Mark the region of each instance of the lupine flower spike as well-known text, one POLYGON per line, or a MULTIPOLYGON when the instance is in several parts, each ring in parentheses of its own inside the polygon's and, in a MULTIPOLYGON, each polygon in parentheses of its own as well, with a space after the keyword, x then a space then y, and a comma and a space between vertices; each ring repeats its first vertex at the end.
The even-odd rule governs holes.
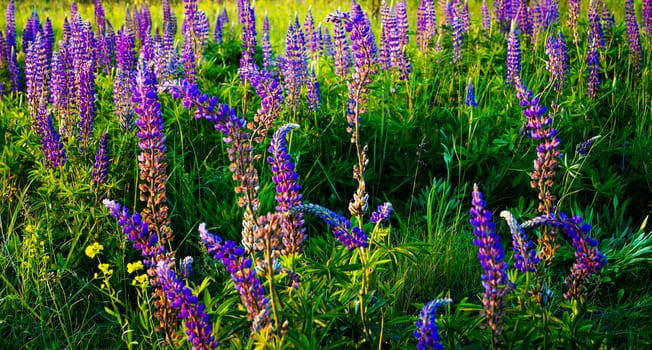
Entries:
POLYGON ((476 107, 479 105, 478 104, 475 98, 473 83, 471 78, 469 78, 466 91, 465 100, 465 105, 469 107, 476 107))
POLYGON ((419 317, 416 322, 416 329, 414 332, 414 336, 417 340, 417 350, 443 350, 444 346, 440 343, 441 339, 438 333, 438 330, 436 322, 436 312, 439 307, 451 303, 452 299, 435 299, 424 305, 420 312, 419 317))
POLYGON ((292 209, 295 211, 308 212, 318 216, 330 227, 336 239, 337 239, 349 250, 356 248, 364 248, 368 247, 368 237, 360 227, 356 226, 351 229, 351 221, 336 213, 319 205, 306 203, 301 205, 296 206, 292 209))
POLYGON ((528 237, 514 217, 509 211, 501 211, 500 216, 504 218, 511 232, 514 255, 514 267, 523 273, 528 272, 535 272, 540 259, 536 256, 536 251, 533 247, 533 242, 528 237))

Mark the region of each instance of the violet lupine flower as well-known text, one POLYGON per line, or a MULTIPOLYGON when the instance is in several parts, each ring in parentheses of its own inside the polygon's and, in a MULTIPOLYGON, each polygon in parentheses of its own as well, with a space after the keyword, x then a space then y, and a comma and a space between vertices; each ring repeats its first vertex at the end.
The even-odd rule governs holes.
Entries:
POLYGON ((32 122, 34 131, 38 131, 38 115, 40 110, 46 108, 48 100, 48 87, 47 85, 49 70, 45 49, 45 46, 42 34, 38 33, 36 39, 27 47, 25 62, 25 75, 26 89, 28 104, 29 115, 32 122))
POLYGON ((40 33, 42 34, 43 30, 37 11, 34 9, 31 15, 28 19, 25 27, 22 34, 22 46, 23 52, 27 53, 27 50, 31 44, 35 39, 37 34, 40 33))
POLYGON ((592 137, 585 141, 584 141, 578 145, 577 144, 577 148, 576 153, 581 156, 587 156, 594 143, 601 137, 601 135, 597 135, 592 137))
POLYGON ((590 28, 589 37, 588 41, 595 40, 597 45, 599 49, 604 49, 605 43, 602 25, 600 15, 597 8, 598 0, 590 0, 588 10, 588 20, 590 28))
POLYGON ((174 261, 168 258, 158 261, 156 268, 156 273, 160 281, 161 288, 163 291, 173 310, 178 311, 178 317, 184 320, 185 331, 188 341, 192 346, 193 350, 213 349, 217 347, 218 343, 212 334, 212 325, 209 317, 205 309, 205 305, 199 301, 197 296, 193 294, 192 290, 186 286, 185 281, 179 280, 174 271, 174 261))
POLYGON ((256 22, 255 11, 248 0, 239 0, 238 3, 239 19, 242 26, 242 54, 240 62, 239 73, 242 83, 250 79, 250 75, 257 71, 257 67, 255 63, 256 31, 256 22))
POLYGON ((22 91, 22 83, 21 70, 17 60, 17 55, 16 50, 14 45, 9 50, 9 56, 8 60, 9 64, 9 71, 11 86, 11 90, 15 92, 22 91))
POLYGON ((43 31, 45 49, 48 65, 52 60, 53 51, 54 45, 54 36, 52 24, 51 19, 47 16, 45 25, 43 31))
POLYGON ((460 20, 461 18, 462 29, 463 33, 468 33, 470 29, 469 9, 468 8, 468 0, 464 0, 464 1, 463 5, 459 4, 460 20))
POLYGON ((118 33, 116 40, 116 72, 113 84, 114 113, 119 123, 121 130, 126 131, 133 129, 133 104, 131 100, 132 95, 130 85, 135 72, 136 65, 135 37, 128 27, 123 27, 118 33))
POLYGON ((567 79, 569 64, 566 42, 561 31, 560 30, 555 38, 555 36, 551 36, 547 39, 545 51, 548 56, 548 60, 546 63, 546 67, 550 73, 550 82, 553 83, 556 91, 561 92, 563 85, 567 79))
POLYGON ((173 36, 177 34, 177 20, 170 6, 169 0, 162 0, 163 24, 163 29, 164 33, 168 33, 173 36))
POLYGON ((640 34, 635 12, 634 8, 634 4, 633 0, 626 0, 625 6, 627 27, 628 41, 630 50, 630 61, 634 67, 637 73, 641 73, 642 57, 642 52, 640 34))
POLYGON ((435 299, 424 305, 420 312, 419 317, 416 322, 416 329, 413 334, 417 341, 417 350, 444 350, 444 346, 440 343, 441 339, 438 333, 438 330, 436 322, 436 312, 438 308, 444 305, 452 303, 452 299, 435 299))
POLYGON ((507 56, 506 83, 508 86, 513 85, 518 85, 520 80, 521 60, 520 43, 517 31, 517 26, 516 21, 512 21, 511 27, 508 38, 507 45, 507 56))
POLYGON ((336 75, 343 79, 348 77, 350 71, 351 55, 349 45, 347 41, 345 29, 343 21, 341 18, 330 18, 326 20, 334 23, 334 32, 333 37, 334 45, 334 49, 335 71, 336 75))
POLYGON ((66 154, 64 144, 60 141, 60 137, 53 124, 52 114, 46 110, 47 107, 43 104, 39 113, 39 131, 41 136, 42 150, 44 154, 45 166, 51 168, 63 166, 66 160, 66 154))
POLYGON ((644 34, 648 36, 652 36, 652 0, 642 0, 642 4, 641 8, 642 12, 642 26, 644 34))
POLYGON ((478 258, 483 268, 484 272, 481 277, 484 290, 483 302, 484 310, 483 314, 487 319, 489 327, 492 331, 492 336, 494 337, 500 334, 503 328, 503 317, 505 313, 503 309, 505 296, 512 286, 507 276, 507 265, 504 259, 504 252, 500 242, 500 238, 495 231, 491 212, 485 209, 485 203, 479 190, 477 184, 474 184, 472 206, 470 210, 471 218, 470 223, 474 227, 473 231, 475 236, 473 242, 479 249, 478 258))
POLYGON ((417 29, 416 41, 420 51, 423 54, 428 51, 432 43, 437 32, 436 17, 435 6, 433 0, 421 0, 417 12, 417 29))
POLYGON ((59 41, 58 45, 58 49, 53 55, 51 67, 51 72, 50 87, 51 93, 52 111, 54 115, 59 122, 59 132, 62 138, 66 140, 74 135, 74 126, 71 107, 73 103, 71 96, 68 75, 68 71, 70 63, 67 59, 67 44, 63 41, 59 41))
POLYGON ((383 0, 380 11, 381 17, 381 29, 380 44, 378 58, 380 68, 384 70, 389 70, 392 65, 391 58, 392 54, 391 52, 391 48, 395 43, 398 48, 398 35, 394 34, 397 31, 396 26, 396 20, 385 0, 383 0))
POLYGON ((501 211, 500 216, 504 218, 511 232, 515 263, 514 261, 514 267, 523 273, 528 272, 535 272, 538 264, 540 261, 536 254, 536 249, 533 249, 534 244, 528 237, 514 217, 509 211, 501 211))
POLYGON ((196 27, 195 22, 196 18, 197 6, 196 0, 184 0, 185 13, 182 28, 183 38, 182 59, 184 70, 184 78, 190 82, 194 82, 196 78, 196 61, 197 57, 195 55, 196 50, 195 45, 195 41, 197 40, 195 31, 196 27))
POLYGON ((6 25, 5 29, 6 37, 5 43, 6 45, 4 54, 8 62, 9 60, 10 62, 12 53, 11 52, 12 48, 15 52, 16 46, 16 32, 15 11, 15 7, 14 0, 10 0, 7 5, 6 12, 6 25))
MULTIPOLYGON (((539 18, 535 19, 534 25, 531 18, 532 14, 530 10, 528 9, 526 0, 517 0, 518 4, 516 15, 518 26, 519 32, 527 36, 532 37, 534 33, 534 27, 540 25, 541 19, 539 18)), ((533 10, 537 16, 535 17, 540 17, 541 13, 537 11, 538 7, 535 7, 533 10)))
POLYGON ((283 90, 276 79, 269 70, 263 70, 256 74, 251 76, 251 83, 261 100, 260 108, 258 108, 254 117, 253 138, 255 143, 263 143, 268 131, 279 116, 283 108, 283 90))
POLYGON ((328 28, 325 28, 323 32, 322 39, 322 43, 323 55, 329 58, 333 58, 334 60, 334 50, 332 38, 330 32, 328 28))
POLYGON ((473 83, 471 78, 469 78, 466 91, 465 100, 465 105, 469 107, 476 107, 479 105, 478 104, 475 98, 473 83))
POLYGON ((597 34, 592 31, 589 32, 588 45, 587 61, 588 65, 588 73, 587 96, 591 99, 596 98, 599 90, 600 82, 600 66, 599 43, 600 39, 597 34))
POLYGON ((407 6, 405 0, 399 0, 396 5, 395 10, 396 17, 397 23, 396 28, 397 28, 400 45, 401 51, 405 48, 409 42, 409 37, 408 33, 409 27, 408 23, 407 6))
POLYGON ((200 10, 194 13, 196 17, 194 22, 195 28, 194 32, 196 37, 195 42, 195 57, 202 57, 203 52, 208 44, 209 28, 209 23, 207 15, 204 11, 200 10))
POLYGON ((369 243, 369 238, 360 227, 356 226, 351 229, 351 222, 341 215, 319 205, 308 203, 303 203, 305 204, 298 205, 291 209, 294 211, 307 212, 319 216, 330 228, 334 236, 349 250, 357 248, 367 248, 369 243))
POLYGON ((377 207, 377 211, 372 212, 371 216, 370 217, 370 222, 377 224, 387 220, 389 217, 392 211, 392 204, 388 202, 385 202, 377 207))
POLYGON ((581 0, 569 0, 568 7, 568 16, 567 25, 571 31, 573 35, 573 42, 577 45, 579 42, 578 21, 581 7, 581 0))
POLYGON ((283 239, 284 253, 289 254, 301 252, 305 247, 305 230, 303 212, 291 210, 302 203, 301 187, 298 181, 298 175, 295 170, 295 165, 287 151, 286 136, 288 132, 299 127, 297 124, 285 124, 274 133, 269 150, 270 155, 267 160, 271 164, 271 168, 273 173, 272 180, 276 185, 276 197, 277 203, 276 210, 281 216, 281 227, 283 239))
POLYGON ((559 218, 560 224, 563 230, 570 238, 573 246, 576 250, 574 255, 576 260, 571 269, 571 275, 566 279, 565 284, 568 290, 563 294, 566 299, 581 300, 586 294, 584 287, 588 278, 598 274, 607 263, 605 256, 598 250, 597 246, 598 242, 589 236, 591 228, 589 224, 583 223, 583 219, 577 215, 569 218, 563 213, 559 213, 559 218))
POLYGON ((302 85, 304 85, 307 79, 306 74, 307 70, 306 61, 305 49, 302 37, 303 35, 300 26, 293 23, 290 23, 286 37, 286 53, 284 57, 282 71, 284 83, 285 96, 285 100, 289 108, 293 110, 297 108, 300 102, 300 94, 302 85))
POLYGON ((308 109, 311 111, 315 111, 320 109, 321 103, 321 93, 320 86, 315 73, 315 68, 311 67, 309 71, 307 85, 307 91, 308 109))
POLYGON ((463 28, 461 18, 455 14, 452 21, 452 52, 451 61, 454 66, 460 63, 462 59, 463 32, 463 28))
POLYGON ((603 0, 602 5, 602 12, 601 17, 603 30, 608 31, 615 25, 615 20, 614 15, 610 12, 609 8, 606 3, 603 0))
POLYGON ((132 101, 134 105, 134 110, 138 118, 135 123, 138 128, 136 135, 139 139, 138 145, 142 152, 138 155, 140 184, 139 183, 140 200, 148 205, 142 211, 143 219, 148 222, 157 233, 162 244, 172 240, 173 236, 166 201, 166 190, 165 186, 168 178, 165 172, 167 165, 165 154, 167 149, 165 145, 166 138, 163 132, 164 123, 159 100, 156 91, 157 85, 153 71, 148 67, 143 55, 141 54, 138 68, 132 82, 132 101))
POLYGON ((191 277, 193 273, 192 264, 194 260, 192 256, 187 256, 181 261, 181 265, 179 273, 179 277, 184 280, 186 280, 191 277))
POLYGON ((166 250, 165 245, 162 245, 155 230, 150 231, 148 222, 144 221, 139 213, 130 214, 128 208, 112 200, 104 199, 103 204, 109 211, 111 215, 117 219, 117 223, 120 227, 127 238, 133 242, 134 249, 140 251, 143 259, 143 263, 146 268, 152 268, 156 266, 156 257, 160 255, 164 255, 166 250))
POLYGON ((319 54, 321 50, 321 44, 319 38, 319 33, 316 29, 310 6, 307 12, 304 22, 304 29, 306 37, 306 53, 310 59, 315 59, 319 54))
POLYGON ((266 15, 263 21, 262 35, 262 39, 261 48, 263 56, 263 67, 265 70, 272 71, 274 66, 272 46, 270 40, 270 28, 269 19, 267 15, 266 15))
POLYGON ((224 11, 217 15, 214 28, 214 33, 213 37, 215 44, 219 45, 224 43, 224 30, 225 26, 228 22, 228 14, 225 9, 222 10, 224 11))
POLYGON ((487 0, 483 0, 481 8, 482 20, 482 30, 486 32, 490 30, 491 28, 491 19, 488 6, 487 4, 487 0))
POLYGON ((104 10, 102 5, 102 1, 100 0, 93 0, 94 12, 94 16, 96 25, 100 33, 104 31, 106 23, 106 19, 104 10))
POLYGON ((93 182, 97 184, 105 184, 108 180, 109 165, 108 148, 108 131, 102 134, 99 142, 97 152, 96 150, 95 162, 92 169, 93 182))
POLYGON ((85 152, 90 145, 94 126, 96 113, 95 102, 95 80, 94 67, 89 63, 85 63, 79 69, 79 76, 78 105, 80 118, 78 128, 79 126, 79 133, 78 138, 79 140, 80 152, 85 152))
POLYGON ((260 331, 266 328, 270 325, 269 300, 266 296, 264 287, 260 281, 256 276, 255 268, 252 268, 253 263, 251 258, 245 256, 245 252, 243 248, 237 247, 235 241, 226 240, 224 243, 220 237, 209 232, 206 228, 206 224, 202 222, 199 226, 199 235, 209 254, 222 263, 234 282, 235 288, 240 294, 241 299, 247 310, 248 314, 248 319, 252 321, 251 331, 254 332, 260 331))

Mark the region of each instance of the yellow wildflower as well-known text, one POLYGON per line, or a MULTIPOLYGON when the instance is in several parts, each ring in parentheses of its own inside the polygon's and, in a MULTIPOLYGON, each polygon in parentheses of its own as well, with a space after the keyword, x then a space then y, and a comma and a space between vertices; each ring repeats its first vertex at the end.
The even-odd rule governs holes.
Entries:
POLYGON ((113 270, 111 268, 110 270, 110 265, 105 263, 101 263, 98 265, 98 269, 106 276, 110 276, 113 274, 113 270))
POLYGON ((149 282, 149 278, 147 274, 141 274, 143 275, 136 276, 132 282, 132 285, 137 286, 142 288, 146 288, 148 286, 149 282))
POLYGON ((132 272, 138 271, 144 268, 142 261, 138 261, 136 262, 127 264, 127 270, 129 274, 134 273, 132 272))
POLYGON ((95 242, 85 248, 85 253, 88 257, 93 258, 99 253, 103 250, 104 247, 100 244, 96 242, 95 242))

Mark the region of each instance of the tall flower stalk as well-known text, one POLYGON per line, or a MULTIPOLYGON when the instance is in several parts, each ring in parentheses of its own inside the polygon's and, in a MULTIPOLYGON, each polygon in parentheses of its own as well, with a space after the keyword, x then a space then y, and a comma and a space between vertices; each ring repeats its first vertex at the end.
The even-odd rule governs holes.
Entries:
POLYGON ((638 24, 635 13, 633 0, 626 0, 625 6, 628 40, 630 56, 630 61, 638 75, 641 73, 642 60, 643 54, 642 55, 641 41, 638 24))

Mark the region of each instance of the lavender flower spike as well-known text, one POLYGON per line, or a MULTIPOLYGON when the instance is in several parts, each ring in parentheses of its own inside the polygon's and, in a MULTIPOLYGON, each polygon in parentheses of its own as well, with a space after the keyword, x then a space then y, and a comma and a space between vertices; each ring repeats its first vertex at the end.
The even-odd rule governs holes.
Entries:
POLYGON ((508 38, 507 57, 506 82, 507 85, 518 85, 518 81, 520 81, 521 57, 520 48, 520 43, 517 31, 517 25, 516 21, 512 21, 511 27, 508 38))
POLYGON ((473 231, 475 236, 473 242, 479 249, 478 258, 483 268, 484 272, 481 277, 484 288, 484 293, 483 300, 484 310, 483 314, 487 319, 489 327, 492 331, 492 336, 494 337, 500 334, 503 328, 503 317, 505 312, 503 309, 505 296, 511 287, 511 283, 508 279, 507 274, 507 265, 504 259, 504 252, 499 238, 494 229, 494 225, 491 212, 485 209, 485 203, 479 190, 477 184, 474 184, 472 206, 470 211, 471 217, 470 223, 474 227, 473 231))
POLYGON ((635 12, 633 0, 627 0, 625 5, 627 28, 628 40, 630 51, 630 60, 635 69, 637 73, 641 72, 642 61, 643 53, 642 55, 641 40, 638 25, 635 12))
POLYGON ((536 251, 533 247, 533 242, 528 237, 514 217, 509 211, 502 211, 500 214, 505 220, 510 229, 512 236, 512 242, 514 249, 514 258, 515 260, 514 267, 523 273, 528 272, 535 272, 540 259, 536 255, 536 251))
POLYGON ((438 334, 438 330, 436 322, 436 312, 439 307, 451 303, 453 299, 435 299, 424 305, 416 322, 416 329, 413 334, 418 341, 417 346, 417 350, 443 350, 444 348, 440 341, 441 340, 438 334))
POLYGON ((469 107, 476 107, 479 105, 478 104, 475 98, 473 83, 471 78, 469 78, 466 91, 465 101, 465 105, 469 107))
POLYGON ((158 262, 156 268, 156 272, 160 280, 161 288, 164 292, 173 309, 179 310, 179 318, 184 319, 185 332, 188 340, 192 345, 193 350, 213 349, 217 347, 218 343, 212 334, 212 326, 204 304, 199 302, 197 296, 194 295, 191 289, 186 286, 184 281, 179 280, 173 269, 174 265, 173 260, 167 258, 158 262))
POLYGON ((105 184, 108 180, 109 160, 107 152, 108 140, 108 132, 104 132, 101 136, 95 158, 96 160, 93 166, 92 173, 93 178, 93 182, 97 184, 105 184))

